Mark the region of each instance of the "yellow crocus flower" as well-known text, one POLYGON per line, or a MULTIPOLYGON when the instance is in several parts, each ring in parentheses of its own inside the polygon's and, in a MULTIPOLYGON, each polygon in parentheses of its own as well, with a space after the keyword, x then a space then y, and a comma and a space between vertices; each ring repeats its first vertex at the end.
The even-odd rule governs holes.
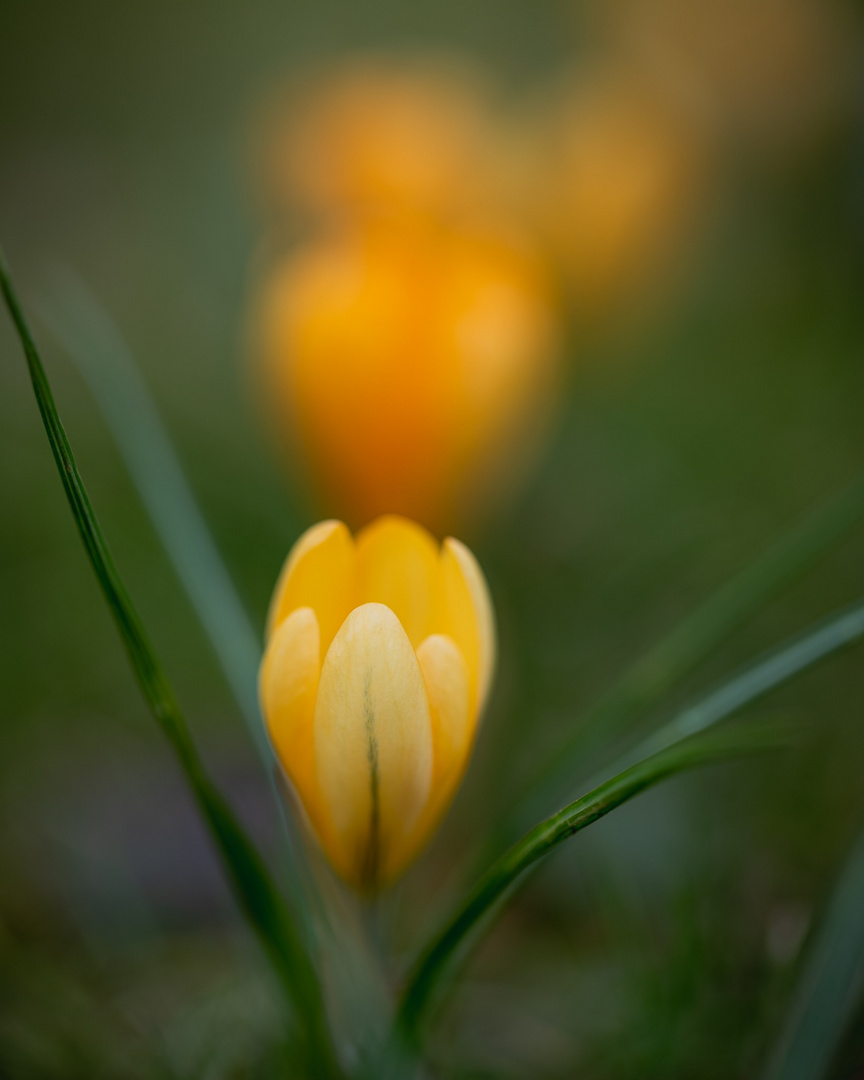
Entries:
POLYGON ((525 166, 524 213, 533 219, 548 248, 557 257, 579 315, 593 320, 656 284, 679 245, 694 230, 704 185, 704 148, 697 131, 658 94, 627 70, 610 65, 559 90, 546 115, 539 120, 533 159, 525 166))
POLYGON ((343 522, 325 521, 309 529, 292 548, 276 587, 269 612, 267 644, 260 674, 260 697, 272 744, 296 792, 315 835, 333 866, 347 881, 363 891, 376 891, 400 874, 430 836, 453 797, 468 762, 496 660, 494 618, 485 578, 471 552, 457 540, 447 539, 440 547, 423 528, 404 518, 389 516, 376 520, 353 537, 343 522))
POLYGON ((497 132, 483 80, 470 68, 445 62, 422 62, 392 57, 355 59, 303 80, 292 95, 275 99, 261 121, 259 163, 262 185, 274 205, 287 204, 296 212, 325 220, 372 214, 427 214, 448 216, 479 204, 488 206, 490 154, 497 132))
POLYGON ((548 409, 557 369, 558 312, 542 264, 518 244, 495 233, 445 229, 419 224, 411 228, 376 222, 337 231, 301 246, 270 274, 261 295, 257 327, 264 391, 281 440, 300 452, 326 511, 359 526, 383 513, 398 512, 442 533, 474 515, 522 468, 548 409))

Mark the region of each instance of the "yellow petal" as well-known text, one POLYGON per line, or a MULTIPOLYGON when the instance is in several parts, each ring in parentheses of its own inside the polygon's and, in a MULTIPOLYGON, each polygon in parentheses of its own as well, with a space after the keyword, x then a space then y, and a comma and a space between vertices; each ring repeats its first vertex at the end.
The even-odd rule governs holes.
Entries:
POLYGON ((440 791, 458 780, 467 761, 476 727, 476 718, 471 717, 469 711, 469 684, 467 668, 461 652, 453 639, 436 633, 427 638, 417 650, 417 657, 428 692, 432 725, 434 762, 433 769, 433 796, 436 800, 440 791))
POLYGON ((399 516, 386 516, 378 519, 359 533, 356 541, 358 576, 358 603, 378 603, 387 605, 397 616, 415 649, 430 632, 439 578, 439 549, 435 541, 427 531, 413 522, 399 516))
POLYGON ((360 887, 373 888, 399 870, 411 831, 429 798, 432 772, 432 736, 428 698, 417 658, 403 628, 393 611, 379 603, 367 603, 352 611, 334 639, 323 663, 314 720, 314 742, 318 781, 335 839, 328 851, 334 864, 350 880, 360 887))
POLYGON ((259 690, 261 705, 275 752, 293 785, 314 827, 319 833, 327 827, 320 810, 320 800, 314 763, 313 720, 320 668, 319 653, 319 631, 316 616, 309 607, 296 609, 276 628, 268 644, 260 671, 259 690))
POLYGON ((417 650, 417 656, 424 678, 429 698, 433 740, 433 776, 430 797, 409 839, 402 861, 407 864, 425 844, 449 806, 469 759, 477 724, 477 712, 470 707, 470 693, 468 672, 461 651, 450 637, 436 634, 426 639, 417 650))
POLYGON ((449 537, 443 544, 440 563, 441 582, 440 609, 435 621, 435 630, 451 636, 463 654, 467 668, 476 712, 481 714, 488 695, 496 658, 496 639, 494 613, 485 578, 473 555, 463 543, 449 537))
POLYGON ((275 589, 268 616, 268 636, 293 611, 304 606, 314 609, 317 618, 320 636, 320 656, 324 656, 329 645, 348 613, 355 604, 355 553, 354 542, 346 526, 339 521, 324 521, 310 528, 297 541, 288 556, 275 589))

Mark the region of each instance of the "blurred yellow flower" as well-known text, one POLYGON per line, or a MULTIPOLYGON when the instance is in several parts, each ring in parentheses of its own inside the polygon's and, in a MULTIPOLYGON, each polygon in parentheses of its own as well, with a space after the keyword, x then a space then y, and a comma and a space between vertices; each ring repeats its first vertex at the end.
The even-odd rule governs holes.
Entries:
POLYGON ((631 298, 635 287, 652 286, 693 220, 692 213, 701 196, 704 147, 692 127, 659 96, 627 72, 610 65, 559 89, 534 119, 523 145, 523 216, 533 221, 549 252, 556 257, 578 310, 594 317, 631 298))
POLYGON ((517 458, 525 459, 554 382, 558 327, 554 296, 541 265, 526 249, 498 235, 440 228, 424 223, 397 226, 366 222, 325 235, 295 250, 266 281, 258 326, 266 392, 280 432, 299 445, 324 500, 339 516, 359 525, 383 513, 402 513, 440 532, 452 527, 518 468, 517 458))
POLYGON ((270 266, 259 284, 254 320, 255 345, 266 403, 284 451, 303 460, 322 510, 358 526, 384 513, 402 513, 439 533, 459 529, 485 513, 530 470, 557 389, 563 321, 559 289, 568 284, 572 307, 583 317, 600 318, 663 278, 664 258, 689 225, 701 160, 693 133, 624 72, 609 69, 552 93, 527 125, 494 113, 478 81, 450 66, 366 60, 324 74, 295 95, 264 133, 271 193, 304 220, 303 239, 270 266))
POLYGON ((493 131, 485 96, 475 75, 452 65, 376 59, 350 63, 314 79, 277 110, 266 125, 262 155, 266 184, 274 200, 290 202, 294 208, 326 218, 374 214, 449 214, 488 195, 487 158, 493 131))
POLYGON ((297 541, 286 562, 271 602, 266 650, 260 673, 260 698, 273 746, 298 796, 316 836, 333 866, 349 882, 365 892, 379 889, 400 874, 430 836, 450 802, 467 766, 495 664, 494 616, 484 577, 472 554, 458 541, 449 538, 440 547, 424 529, 406 519, 390 516, 375 521, 353 538, 343 523, 329 520, 312 527, 297 541))

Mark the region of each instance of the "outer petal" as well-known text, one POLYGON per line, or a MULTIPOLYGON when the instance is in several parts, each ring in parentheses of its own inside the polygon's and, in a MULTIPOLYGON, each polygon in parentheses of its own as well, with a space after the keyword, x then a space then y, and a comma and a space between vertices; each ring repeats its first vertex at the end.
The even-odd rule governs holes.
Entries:
POLYGON ((359 533, 357 539, 358 589, 358 604, 371 602, 385 604, 396 614, 415 649, 430 632, 439 577, 439 551, 437 543, 425 529, 404 518, 390 515, 378 519, 359 533))
POLYGON ((266 649, 259 676, 259 694, 271 741, 282 765, 291 780, 312 823, 319 835, 327 825, 321 813, 320 797, 314 763, 313 720, 320 668, 318 624, 314 613, 308 606, 296 610, 276 628, 266 649))
POLYGON ((469 759, 477 724, 477 712, 471 708, 469 677, 462 653, 451 638, 441 635, 432 635, 416 651, 429 695, 432 722, 434 758, 432 792, 409 840, 403 864, 411 860, 423 847, 447 810, 469 759))
POLYGON ((465 660, 472 688, 476 712, 481 713, 488 695, 496 659, 496 639, 494 613, 484 575, 472 553, 458 540, 447 538, 442 546, 440 566, 441 580, 440 608, 435 620, 435 631, 450 635, 458 646, 465 660))
POLYGON ((469 756, 476 727, 476 715, 472 716, 469 707, 469 680, 467 668, 461 652, 452 638, 437 634, 426 638, 417 651, 417 658, 421 668, 429 697, 432 726, 434 759, 433 772, 433 800, 437 800, 442 789, 450 789, 458 780, 469 756))
POLYGON ((322 657, 344 619, 355 604, 355 578, 356 556, 354 542, 346 526, 339 521, 324 521, 312 527, 300 537, 288 555, 273 595, 268 616, 268 636, 295 609, 306 606, 315 610, 319 628, 322 657))
POLYGON ((373 888, 394 874, 404 860, 408 838, 429 797, 432 773, 432 733, 428 699, 419 664, 405 632, 393 611, 379 603, 367 603, 351 612, 334 639, 323 664, 314 719, 314 741, 318 780, 334 838, 328 854, 344 875, 360 887, 373 888))

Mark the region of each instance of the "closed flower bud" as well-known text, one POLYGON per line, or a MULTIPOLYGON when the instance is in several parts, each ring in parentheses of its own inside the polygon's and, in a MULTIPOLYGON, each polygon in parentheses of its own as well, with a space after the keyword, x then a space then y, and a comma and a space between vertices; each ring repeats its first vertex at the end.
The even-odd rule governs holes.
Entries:
POLYGON ((376 891, 400 874, 430 836, 451 801, 467 765, 492 676, 495 657, 494 618, 485 580, 472 554, 459 542, 449 538, 439 547, 425 530, 405 519, 391 516, 376 520, 353 538, 344 523, 327 520, 303 534, 289 555, 271 602, 266 650, 260 673, 260 697, 272 743, 323 851, 343 878, 363 891, 376 891))

